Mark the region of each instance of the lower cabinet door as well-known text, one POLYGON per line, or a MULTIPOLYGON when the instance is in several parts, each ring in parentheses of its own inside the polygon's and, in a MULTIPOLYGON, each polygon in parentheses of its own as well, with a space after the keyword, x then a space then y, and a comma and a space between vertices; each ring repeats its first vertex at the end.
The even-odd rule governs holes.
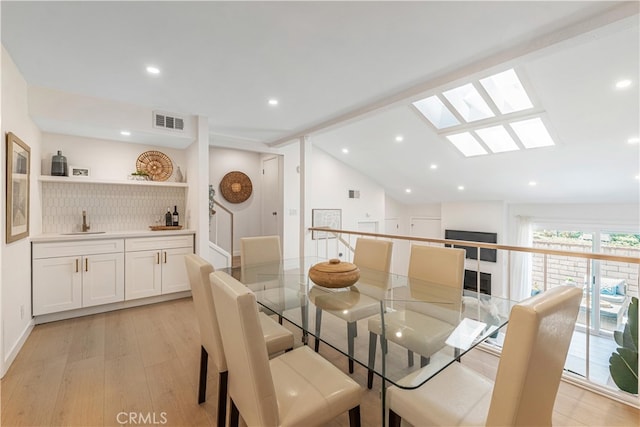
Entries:
POLYGON ((184 255, 194 252, 191 246, 186 248, 180 248, 166 249, 162 251, 162 294, 166 294, 171 293, 190 290, 190 286, 187 273, 184 259, 184 255))
POLYGON ((130 300, 159 295, 161 294, 161 281, 162 277, 161 250, 149 250, 151 251, 128 252, 126 255, 125 270, 125 300, 130 300))
POLYGON ((82 307, 82 269, 81 265, 82 257, 56 257, 56 258, 33 259, 33 315, 40 315, 80 308, 82 307))
POLYGON ((124 253, 107 254, 91 255, 83 257, 83 289, 82 296, 84 307, 124 301, 124 253))

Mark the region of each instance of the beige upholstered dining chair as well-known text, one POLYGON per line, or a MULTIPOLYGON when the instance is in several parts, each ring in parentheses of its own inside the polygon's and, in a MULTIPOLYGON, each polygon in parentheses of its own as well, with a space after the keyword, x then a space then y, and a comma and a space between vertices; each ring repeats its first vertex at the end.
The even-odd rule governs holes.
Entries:
POLYGON ((319 339, 321 330, 322 312, 327 312, 347 322, 347 335, 349 362, 349 372, 353 374, 354 368, 353 356, 354 352, 354 342, 357 335, 357 321, 378 314, 380 310, 380 301, 388 287, 388 274, 390 269, 393 241, 364 238, 358 238, 355 245, 353 263, 361 269, 361 274, 357 288, 359 298, 356 303, 351 305, 347 308, 331 309, 317 305, 316 312, 316 329, 315 352, 319 350, 319 339))
POLYGON ((255 264, 261 264, 269 262, 280 261, 282 257, 281 252, 280 238, 276 235, 271 236, 263 236, 245 237, 240 239, 241 247, 240 249, 241 253, 241 266, 245 266, 255 264))
POLYGON ((224 272, 214 272, 210 277, 217 306, 216 314, 221 322, 224 318, 225 327, 220 330, 227 358, 229 373, 229 395, 231 399, 230 426, 237 427, 240 415, 248 426, 301 426, 322 425, 341 413, 349 411, 351 426, 359 426, 362 389, 355 381, 306 346, 299 347, 274 359, 269 360, 258 325, 256 296, 251 290, 224 272))
MULTIPOLYGON (((272 297, 271 301, 281 301, 283 305, 275 309, 281 312, 290 307, 300 307, 300 299, 298 294, 282 287, 277 277, 281 272, 282 251, 281 250, 280 237, 276 235, 270 236, 261 236, 245 237, 240 239, 241 247, 240 246, 241 255, 240 259, 241 267, 242 283, 255 291, 262 290, 265 297, 269 297, 269 292, 278 293, 272 297)), ((282 324, 283 319, 281 313, 276 313, 278 317, 278 321, 282 324)), ((261 306, 260 310, 271 312, 261 306)))
MULTIPOLYGON (((227 365, 214 303, 209 276, 214 270, 212 265, 196 254, 188 254, 184 256, 200 331, 201 343, 201 354, 198 399, 198 403, 203 403, 206 399, 206 386, 209 354, 211 357, 219 374, 218 397, 218 426, 224 426, 226 415, 227 365)), ((294 344, 293 334, 288 330, 261 312, 259 315, 260 331, 264 337, 267 353, 271 355, 292 349, 294 344)))
POLYGON ((568 286, 557 286, 515 305, 510 314, 506 336, 497 371, 495 383, 460 363, 454 363, 416 390, 404 390, 392 385, 387 390, 390 426, 400 426, 401 419, 417 426, 437 425, 442 426, 462 425, 471 426, 551 426, 553 409, 582 296, 581 289, 568 286))
POLYGON ((421 366, 428 364, 431 356, 445 346, 446 339, 456 326, 462 303, 465 251, 461 249, 419 245, 412 245, 411 250, 408 271, 409 286, 412 298, 419 301, 437 301, 443 304, 406 303, 406 308, 384 314, 385 328, 385 335, 382 337, 382 321, 380 317, 373 317, 368 320, 369 338, 369 357, 368 388, 372 387, 376 345, 376 337, 380 336, 381 346, 384 352, 388 341, 392 341, 407 349, 409 366, 413 365, 413 352, 420 354, 421 366))

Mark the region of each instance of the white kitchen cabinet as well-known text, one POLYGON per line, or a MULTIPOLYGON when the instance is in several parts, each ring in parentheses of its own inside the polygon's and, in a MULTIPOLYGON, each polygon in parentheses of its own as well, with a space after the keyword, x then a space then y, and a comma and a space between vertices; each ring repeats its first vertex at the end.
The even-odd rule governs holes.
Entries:
POLYGON ((82 307, 82 273, 76 271, 76 264, 79 270, 80 257, 57 257, 51 258, 37 259, 33 260, 33 314, 38 315, 74 309, 82 307))
POLYGON ((33 293, 33 315, 40 315, 110 303, 124 301, 124 239, 113 239, 111 240, 72 241, 45 243, 34 243, 32 249, 33 277, 32 281, 33 293))
POLYGON ((99 305, 121 301, 124 301, 125 290, 124 283, 124 253, 116 253, 112 254, 102 254, 83 257, 84 270, 83 271, 83 291, 82 295, 83 307, 99 305))
POLYGON ((160 295, 162 291, 161 284, 161 271, 162 267, 160 262, 161 252, 157 250, 128 252, 125 260, 126 269, 125 280, 126 286, 125 299, 129 300, 153 296, 160 295))
POLYGON ((148 237, 126 239, 125 248, 126 255, 125 260, 125 300, 129 300, 190 290, 184 259, 185 254, 193 253, 193 235, 148 237))

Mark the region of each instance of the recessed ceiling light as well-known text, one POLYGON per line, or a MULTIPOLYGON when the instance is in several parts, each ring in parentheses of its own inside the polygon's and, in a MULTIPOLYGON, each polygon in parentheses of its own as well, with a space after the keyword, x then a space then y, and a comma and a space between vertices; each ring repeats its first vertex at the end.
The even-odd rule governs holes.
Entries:
POLYGON ((464 190, 465 187, 461 185, 460 185, 456 188, 460 191, 464 190))
POLYGON ((632 137, 627 140, 627 142, 630 144, 638 144, 640 142, 640 138, 636 137, 632 137))
POLYGON ((148 66, 147 65, 146 70, 149 74, 156 75, 158 75, 160 72, 159 68, 158 68, 154 66, 148 66))
POLYGON ((616 83, 616 88, 621 89, 629 87, 631 85, 632 81, 628 79, 624 79, 617 82, 616 83))
POLYGON ((403 137, 402 135, 399 135, 395 137, 395 141, 398 142, 402 142, 404 138, 403 137))
POLYGON ((349 151, 347 148, 343 148, 342 151, 345 155, 346 154, 350 152, 349 151))
POLYGON ((277 99, 271 98, 273 99, 269 99, 268 102, 269 105, 274 106, 278 105, 279 101, 277 99))
POLYGON ((636 175, 635 178, 635 179, 640 180, 640 175, 636 175))
POLYGON ((406 193, 410 193, 413 191, 409 188, 408 188, 406 189, 405 190, 406 193))
POLYGON ((537 182, 535 181, 529 181, 528 185, 531 186, 536 186, 537 184, 537 182))
POLYGON ((430 169, 434 170, 438 168, 438 165, 436 164, 431 164, 430 167, 430 169))
POLYGON ((122 130, 120 133, 121 135, 126 136, 130 136, 131 134, 131 132, 126 130, 122 130))

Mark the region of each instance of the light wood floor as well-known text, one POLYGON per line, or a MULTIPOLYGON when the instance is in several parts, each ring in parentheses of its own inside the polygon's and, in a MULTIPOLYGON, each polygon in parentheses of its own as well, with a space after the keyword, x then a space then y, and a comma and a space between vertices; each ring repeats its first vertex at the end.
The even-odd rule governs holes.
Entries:
MULTIPOLYGON (((0 385, 1 426, 42 426, 157 425, 187 426, 214 425, 217 379, 210 375, 207 402, 197 405, 197 384, 199 360, 199 333, 191 298, 36 326, 0 385), (128 418, 130 413, 137 417, 134 423, 128 418)), ((556 426, 639 426, 639 411, 576 387, 563 383, 560 388, 553 419, 556 426)), ((364 426, 379 426, 381 418, 380 399, 380 380, 376 379, 373 390, 365 392, 362 410, 362 421, 364 426)), ((498 359, 481 351, 465 356, 463 361, 491 378, 494 374, 498 359)), ((345 372, 347 368, 346 357, 323 345, 320 352, 345 372)), ((366 369, 356 366, 355 379, 364 386, 366 382, 366 369)), ((328 425, 333 426, 348 426, 348 416, 344 414, 328 425)))

